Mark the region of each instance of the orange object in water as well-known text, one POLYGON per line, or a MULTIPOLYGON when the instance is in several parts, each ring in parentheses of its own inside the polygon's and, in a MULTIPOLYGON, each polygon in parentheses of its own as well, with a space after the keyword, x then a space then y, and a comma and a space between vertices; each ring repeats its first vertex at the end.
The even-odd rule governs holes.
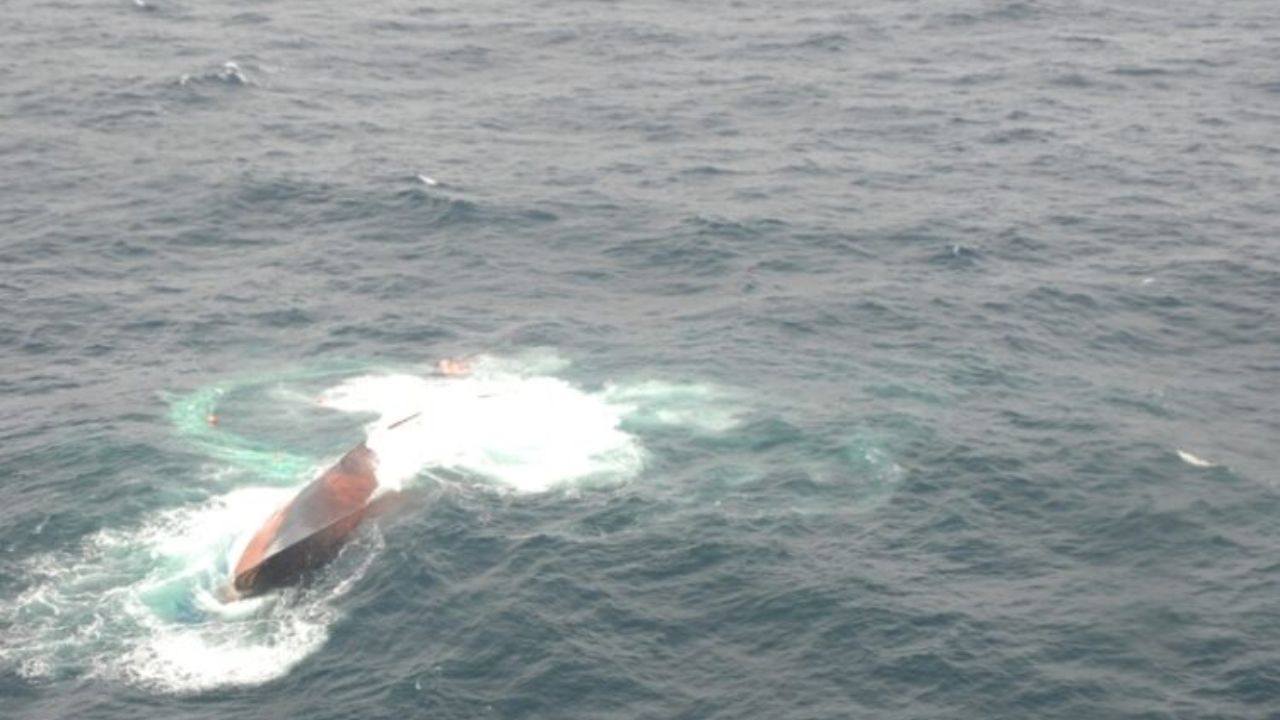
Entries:
POLYGON ((442 375, 449 376, 463 376, 469 374, 472 368, 472 364, 470 360, 463 358, 444 358, 439 361, 437 365, 438 369, 442 375))

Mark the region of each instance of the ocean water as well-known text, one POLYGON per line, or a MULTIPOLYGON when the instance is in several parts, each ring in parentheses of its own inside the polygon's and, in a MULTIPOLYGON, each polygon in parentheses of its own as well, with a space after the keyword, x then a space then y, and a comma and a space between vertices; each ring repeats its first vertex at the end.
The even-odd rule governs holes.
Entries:
POLYGON ((1133 718, 1280 718, 1280 8, 1274 2, 800 1, 196 3, 185 0, 5 2, 0 17, 0 707, 3 718, 1133 718), (239 549, 262 520, 328 463, 362 440, 379 449, 385 480, 413 500, 359 535, 305 587, 237 604, 217 600, 239 549), (436 360, 473 357, 471 376, 440 378, 436 360))

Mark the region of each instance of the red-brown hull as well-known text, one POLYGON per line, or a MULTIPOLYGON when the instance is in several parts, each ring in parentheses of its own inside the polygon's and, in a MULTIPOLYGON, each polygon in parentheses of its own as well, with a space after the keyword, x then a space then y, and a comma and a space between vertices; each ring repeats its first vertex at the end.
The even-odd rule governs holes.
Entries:
POLYGON ((292 500, 274 513, 250 540, 233 570, 233 586, 239 597, 248 597, 302 582, 312 571, 333 559, 344 544, 365 518, 373 495, 378 485, 375 473, 376 455, 362 444, 349 452, 336 464, 301 490, 292 500))

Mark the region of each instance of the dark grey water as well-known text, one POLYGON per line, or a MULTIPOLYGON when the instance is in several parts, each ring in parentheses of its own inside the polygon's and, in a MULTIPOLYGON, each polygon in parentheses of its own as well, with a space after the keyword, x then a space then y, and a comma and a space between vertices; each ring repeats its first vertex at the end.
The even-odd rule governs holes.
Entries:
POLYGON ((1270 2, 734 2, 202 3, 142 1, 1 4, 0 61, 0 713, 6 717, 617 718, 1264 718, 1280 714, 1280 485, 1280 213, 1280 9, 1270 2), (432 408, 436 423, 402 447, 421 505, 364 533, 313 586, 242 610, 208 602, 225 575, 228 549, 295 487, 363 437, 374 416, 408 404, 432 408), (482 373, 457 383, 421 379, 438 356, 480 353, 482 373), (315 403, 344 396, 352 413, 315 403))

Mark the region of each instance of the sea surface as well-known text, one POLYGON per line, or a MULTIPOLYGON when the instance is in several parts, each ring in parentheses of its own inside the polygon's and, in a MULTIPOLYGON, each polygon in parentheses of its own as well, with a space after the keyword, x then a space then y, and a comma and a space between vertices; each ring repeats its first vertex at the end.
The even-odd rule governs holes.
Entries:
POLYGON ((569 1, 195 2, 191 0, 0 1, 0 718, 170 718, 916 719, 1280 718, 1280 5, 1272 1, 569 1), (414 501, 361 529, 339 557, 299 588, 229 605, 218 600, 246 537, 317 472, 363 440, 381 449, 383 481, 414 501), (443 377, 438 360, 470 358, 470 375, 443 377))

